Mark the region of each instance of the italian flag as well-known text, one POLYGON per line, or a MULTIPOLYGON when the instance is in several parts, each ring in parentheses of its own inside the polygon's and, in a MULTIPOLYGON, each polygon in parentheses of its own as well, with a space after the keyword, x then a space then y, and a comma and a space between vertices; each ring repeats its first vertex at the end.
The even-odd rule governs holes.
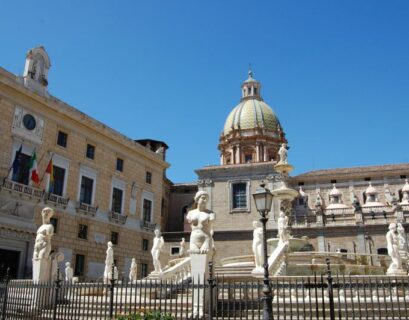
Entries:
POLYGON ((48 174, 50 184, 51 183, 55 182, 54 181, 53 172, 53 163, 52 158, 51 158, 47 166, 45 173, 48 174))
POLYGON ((41 181, 40 180, 38 173, 37 163, 37 159, 36 152, 34 151, 30 160, 29 164, 30 176, 30 180, 37 184, 41 181))

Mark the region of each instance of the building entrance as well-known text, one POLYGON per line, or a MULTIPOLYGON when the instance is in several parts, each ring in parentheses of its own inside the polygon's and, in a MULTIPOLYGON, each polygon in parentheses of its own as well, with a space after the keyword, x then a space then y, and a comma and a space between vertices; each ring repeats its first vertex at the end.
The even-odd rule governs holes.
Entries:
POLYGON ((0 249, 0 278, 1 278, 6 275, 7 268, 10 268, 10 277, 14 279, 17 278, 19 264, 20 256, 20 252, 18 251, 14 251, 10 250, 0 249))

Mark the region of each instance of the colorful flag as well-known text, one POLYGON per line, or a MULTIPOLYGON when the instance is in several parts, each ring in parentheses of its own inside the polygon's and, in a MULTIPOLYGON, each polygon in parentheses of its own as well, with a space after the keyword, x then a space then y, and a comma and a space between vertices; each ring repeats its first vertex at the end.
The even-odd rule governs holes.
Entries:
POLYGON ((19 170, 21 158, 22 150, 22 143, 16 153, 14 160, 12 164, 12 172, 13 176, 16 175, 19 170))
POLYGON ((29 165, 30 179, 36 184, 38 184, 40 181, 39 174, 38 176, 37 159, 36 152, 34 151, 30 160, 29 165))
POLYGON ((49 174, 49 179, 50 185, 54 182, 53 179, 54 181, 53 172, 53 165, 52 158, 51 158, 48 165, 47 166, 46 171, 45 173, 49 174))

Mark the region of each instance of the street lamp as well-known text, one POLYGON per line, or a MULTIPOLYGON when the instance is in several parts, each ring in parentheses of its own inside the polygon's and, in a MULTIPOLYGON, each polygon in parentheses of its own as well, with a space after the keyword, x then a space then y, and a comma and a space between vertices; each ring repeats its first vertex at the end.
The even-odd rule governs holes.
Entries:
POLYGON ((265 184, 260 184, 260 186, 253 195, 257 211, 259 212, 261 216, 260 221, 263 227, 263 236, 264 266, 263 292, 264 296, 262 299, 264 300, 263 313, 263 320, 272 320, 272 297, 270 284, 269 277, 268 264, 267 249, 266 228, 266 224, 268 220, 268 214, 271 209, 272 204, 273 196, 269 189, 265 188, 265 184))

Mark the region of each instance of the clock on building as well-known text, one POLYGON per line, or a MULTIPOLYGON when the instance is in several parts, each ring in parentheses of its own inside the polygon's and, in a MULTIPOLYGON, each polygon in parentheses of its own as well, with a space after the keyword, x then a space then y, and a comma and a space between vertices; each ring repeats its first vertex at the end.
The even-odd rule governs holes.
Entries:
POLYGON ((31 131, 31 130, 35 129, 36 125, 36 121, 34 117, 30 114, 25 114, 23 118, 23 124, 26 129, 31 131))

